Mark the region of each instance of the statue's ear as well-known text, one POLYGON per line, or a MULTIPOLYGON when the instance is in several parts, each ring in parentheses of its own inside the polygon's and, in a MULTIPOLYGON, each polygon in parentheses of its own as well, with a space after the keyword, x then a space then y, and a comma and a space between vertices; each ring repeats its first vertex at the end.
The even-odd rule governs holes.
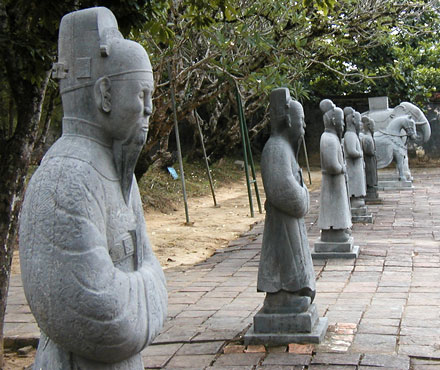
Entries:
POLYGON ((289 114, 287 114, 285 118, 285 123, 287 128, 290 128, 292 125, 291 118, 289 114))
POLYGON ((99 109, 108 114, 111 110, 111 82, 108 77, 104 76, 97 80, 95 84, 94 89, 95 101, 99 109))
POLYGON ((406 109, 403 105, 397 105, 393 110, 393 112, 396 117, 406 115, 408 115, 408 113, 406 109))

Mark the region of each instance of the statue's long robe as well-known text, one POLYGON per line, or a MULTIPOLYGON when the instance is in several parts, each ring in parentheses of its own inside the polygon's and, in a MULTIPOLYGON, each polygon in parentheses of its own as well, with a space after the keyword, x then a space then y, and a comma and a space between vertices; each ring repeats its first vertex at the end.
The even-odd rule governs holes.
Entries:
POLYGON ((266 215, 258 276, 257 289, 259 291, 274 293, 283 290, 290 292, 295 292, 305 289, 315 292, 315 277, 304 220, 309 208, 309 194, 302 180, 301 171, 296 161, 291 145, 281 137, 271 137, 266 144, 262 153, 261 166, 263 183, 266 196, 266 215))
POLYGON ((359 139, 356 133, 351 131, 347 131, 344 136, 344 148, 346 165, 348 177, 348 191, 350 197, 361 197, 366 195, 365 173, 363 157, 362 156, 362 150, 359 139))
POLYGON ((41 330, 41 337, 36 357, 34 368, 48 370, 142 370, 143 366, 140 352, 159 332, 166 316, 167 299, 166 284, 162 269, 153 253, 147 236, 143 210, 136 181, 133 177, 130 201, 126 205, 121 191, 120 180, 116 172, 111 148, 101 144, 95 140, 79 135, 70 134, 62 136, 47 153, 28 186, 21 216, 20 241, 20 254, 23 285, 28 302, 41 330))
POLYGON ((377 176, 377 163, 375 153, 376 152, 374 139, 371 133, 366 133, 361 137, 361 142, 364 155, 365 168, 366 176, 366 186, 371 187, 377 186, 378 177, 377 176))
POLYGON ((341 145, 339 139, 336 134, 329 132, 324 132, 321 137, 320 144, 320 153, 322 177, 318 226, 321 230, 336 229, 346 229, 352 227, 351 218, 351 212, 349 204, 345 175, 343 172, 344 164, 344 160, 341 145))

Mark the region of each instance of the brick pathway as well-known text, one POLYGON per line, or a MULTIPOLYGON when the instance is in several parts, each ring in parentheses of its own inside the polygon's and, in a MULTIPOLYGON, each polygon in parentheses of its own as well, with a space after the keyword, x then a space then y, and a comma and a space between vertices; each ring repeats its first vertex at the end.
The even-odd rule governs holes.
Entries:
MULTIPOLYGON (((380 192, 384 204, 368 206, 375 216, 374 224, 355 224, 353 230, 354 242, 362 248, 358 260, 342 260, 314 261, 317 278, 317 304, 320 315, 328 317, 330 325, 324 342, 319 345, 294 345, 266 348, 262 346, 244 346, 240 338, 250 325, 253 317, 261 305, 264 295, 256 292, 256 279, 263 226, 260 224, 206 261, 194 266, 167 270, 169 297, 169 318, 162 332, 144 352, 145 368, 234 369, 371 369, 379 367, 386 369, 440 369, 440 169, 414 169, 414 190, 380 192)), ((5 328, 6 346, 37 343, 38 331, 24 299, 19 276, 12 276, 8 302, 5 328)), ((318 212, 318 193, 312 193, 311 210, 306 219, 309 230, 309 241, 312 246, 319 234, 316 224, 318 212)))

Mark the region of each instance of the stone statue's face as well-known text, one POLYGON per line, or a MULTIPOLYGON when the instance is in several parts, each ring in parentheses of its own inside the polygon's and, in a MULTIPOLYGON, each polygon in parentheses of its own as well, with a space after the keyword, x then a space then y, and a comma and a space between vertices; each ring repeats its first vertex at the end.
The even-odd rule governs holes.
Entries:
POLYGON ((305 134, 305 126, 304 112, 302 106, 298 103, 290 99, 289 103, 288 114, 290 119, 291 125, 289 129, 289 135, 293 143, 296 144, 305 134))
POLYGON ((350 124, 354 122, 354 117, 353 113, 348 113, 350 114, 346 115, 345 119, 348 127, 350 126, 350 124))
POLYGON ((359 132, 361 127, 361 118, 360 114, 354 114, 353 117, 353 121, 355 128, 356 132, 359 132))
POLYGON ((338 136, 342 136, 342 135, 344 128, 344 115, 341 109, 337 107, 337 108, 334 109, 333 115, 334 125, 338 136))
POLYGON ((111 92, 112 109, 108 117, 109 121, 108 130, 113 139, 122 141, 133 140, 141 144, 145 143, 148 131, 149 117, 151 116, 153 107, 152 102, 152 98, 154 83, 152 74, 147 72, 138 72, 134 74, 123 75, 118 80, 112 81, 111 92))

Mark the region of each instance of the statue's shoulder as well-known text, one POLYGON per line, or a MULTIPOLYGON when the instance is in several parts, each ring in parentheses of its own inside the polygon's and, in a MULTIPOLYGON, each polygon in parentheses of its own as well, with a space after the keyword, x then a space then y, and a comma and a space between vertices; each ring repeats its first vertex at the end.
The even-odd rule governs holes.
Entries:
POLYGON ((75 166, 75 172, 80 173, 89 173, 92 177, 96 176, 104 178, 111 181, 119 181, 114 164, 111 148, 105 147, 86 138, 71 136, 62 136, 49 150, 41 163, 49 162, 53 166, 60 162, 65 163, 67 167, 75 166))
POLYGON ((263 149, 262 156, 262 161, 268 160, 273 161, 274 159, 281 160, 285 160, 293 155, 292 146, 284 140, 280 138, 276 137, 271 137, 266 143, 263 149))
POLYGON ((340 141, 336 134, 330 133, 328 132, 324 132, 321 136, 321 146, 332 146, 330 147, 336 146, 340 146, 340 141))

